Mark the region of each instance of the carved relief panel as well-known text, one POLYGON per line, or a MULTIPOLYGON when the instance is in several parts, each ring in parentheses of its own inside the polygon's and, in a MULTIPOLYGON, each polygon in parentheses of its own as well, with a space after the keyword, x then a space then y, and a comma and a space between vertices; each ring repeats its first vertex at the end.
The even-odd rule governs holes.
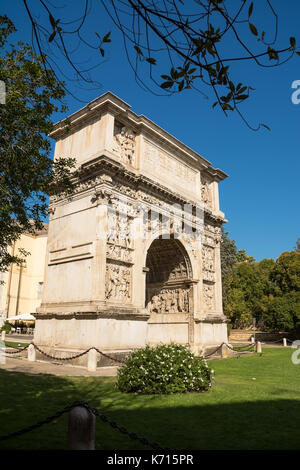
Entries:
POLYGON ((190 288, 181 288, 177 288, 149 289, 148 295, 149 295, 151 299, 147 304, 147 308, 150 313, 189 313, 190 309, 190 288))
POLYGON ((213 207, 213 198, 212 191, 211 187, 210 182, 205 176, 201 175, 201 198, 204 205, 205 206, 212 209, 213 207))
POLYGON ((215 257, 214 248, 210 246, 203 245, 202 250, 202 267, 203 279, 212 282, 216 281, 215 280, 215 257))
POLYGON ((117 123, 116 122, 114 130, 114 150, 120 157, 121 162, 125 164, 130 164, 128 165, 134 166, 136 157, 136 143, 135 141, 136 135, 133 130, 127 127, 117 123))
POLYGON ((133 217, 127 214, 123 214, 119 212, 113 208, 108 210, 108 228, 107 241, 109 244, 113 244, 122 246, 128 248, 128 247, 132 248, 133 243, 132 230, 132 225, 133 217))
POLYGON ((214 310, 215 308, 215 288, 214 284, 209 284, 204 282, 203 285, 203 293, 204 305, 207 310, 214 310))
POLYGON ((114 301, 130 302, 131 298, 131 268, 118 262, 108 261, 106 267, 106 299, 114 301))
POLYGON ((186 189, 186 184, 196 184, 197 172, 184 163, 180 161, 157 145, 145 139, 144 141, 145 145, 144 160, 143 167, 153 174, 156 174, 160 178, 165 178, 168 180, 172 179, 175 182, 186 189))

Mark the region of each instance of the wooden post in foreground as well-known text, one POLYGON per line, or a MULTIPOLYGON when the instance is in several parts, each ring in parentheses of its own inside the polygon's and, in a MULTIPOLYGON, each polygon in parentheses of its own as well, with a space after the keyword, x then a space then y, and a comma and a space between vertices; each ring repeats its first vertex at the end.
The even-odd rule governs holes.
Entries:
POLYGON ((256 344, 256 352, 258 353, 262 353, 262 349, 261 342, 257 341, 256 344))
POLYGON ((95 421, 96 417, 86 408, 82 406, 76 406, 69 412, 68 431, 68 446, 69 450, 95 450, 95 421))
POLYGON ((285 338, 283 338, 283 346, 286 347, 287 347, 287 339, 285 338))
POLYGON ((5 341, 5 337, 6 333, 4 330, 1 332, 1 340, 4 341, 5 341))

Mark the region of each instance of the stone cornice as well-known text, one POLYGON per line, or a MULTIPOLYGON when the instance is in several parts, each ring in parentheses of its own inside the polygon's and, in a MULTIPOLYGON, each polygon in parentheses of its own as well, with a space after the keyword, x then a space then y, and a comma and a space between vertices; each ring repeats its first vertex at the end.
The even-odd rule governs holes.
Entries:
POLYGON ((144 134, 170 148, 192 161, 195 166, 208 175, 214 180, 219 182, 226 178, 228 175, 220 169, 214 169, 210 162, 156 124, 144 115, 138 115, 131 111, 129 105, 111 92, 107 92, 85 106, 68 117, 60 121, 54 125, 54 130, 48 135, 56 140, 60 139, 88 124, 95 118, 100 118, 103 114, 108 113, 112 114, 125 125, 129 125, 139 134, 144 134))
MULTIPOLYGON (((108 187, 114 188, 114 184, 119 183, 129 188, 134 190, 135 194, 134 199, 139 200, 138 193, 142 191, 172 204, 176 203, 183 204, 188 204, 192 206, 201 205, 201 202, 188 199, 164 186, 143 175, 132 172, 124 167, 121 163, 114 160, 105 155, 102 155, 81 165, 82 175, 78 188, 74 193, 77 194, 89 190, 98 184, 91 181, 91 178, 97 178, 97 176, 108 175, 112 178, 112 182, 102 182, 108 187), (80 186, 82 183, 82 189, 80 186)), ((211 209, 204 207, 205 218, 212 223, 219 225, 227 221, 219 214, 214 213, 211 209)), ((64 201, 66 198, 60 198, 55 201, 64 201)))

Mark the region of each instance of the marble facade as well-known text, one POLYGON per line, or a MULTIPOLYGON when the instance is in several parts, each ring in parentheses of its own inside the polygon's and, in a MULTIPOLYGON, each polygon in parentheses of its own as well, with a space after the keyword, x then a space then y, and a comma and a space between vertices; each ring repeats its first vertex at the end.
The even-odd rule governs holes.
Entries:
POLYGON ((35 341, 37 345, 68 350, 82 350, 92 346, 105 350, 122 351, 170 341, 189 345, 197 352, 227 340, 226 319, 223 314, 220 257, 221 224, 226 220, 219 208, 218 183, 227 176, 223 171, 216 169, 205 159, 145 117, 132 112, 129 105, 111 93, 107 92, 65 120, 57 123, 51 135, 56 141, 55 156, 74 157, 80 170, 75 193, 70 197, 51 198, 43 301, 36 313, 35 341))

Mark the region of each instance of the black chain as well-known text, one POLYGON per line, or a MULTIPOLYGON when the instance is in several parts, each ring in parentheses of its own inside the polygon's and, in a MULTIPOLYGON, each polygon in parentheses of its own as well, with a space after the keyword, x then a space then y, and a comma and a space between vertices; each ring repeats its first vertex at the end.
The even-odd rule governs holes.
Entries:
POLYGON ((80 406, 84 407, 93 414, 98 417, 104 422, 109 424, 113 429, 117 429, 121 433, 126 435, 132 439, 140 442, 145 445, 153 448, 158 451, 173 451, 168 448, 164 448, 158 443, 149 441, 148 439, 135 433, 129 431, 123 426, 118 425, 117 423, 109 419, 108 417, 101 413, 96 409, 91 407, 87 402, 77 401, 67 406, 53 415, 33 425, 27 427, 15 432, 5 435, 0 436, 0 442, 11 438, 16 437, 29 432, 53 421, 61 416, 65 413, 70 411, 72 408, 80 406))
POLYGON ((89 350, 93 349, 94 348, 90 348, 83 352, 70 357, 63 357, 65 358, 60 357, 56 357, 49 354, 41 350, 38 346, 33 343, 31 343, 39 352, 49 358, 60 361, 65 361, 70 360, 81 357, 82 356, 89 352, 89 350))
POLYGON ((117 423, 111 420, 106 416, 90 406, 89 404, 82 402, 81 405, 85 407, 92 413, 97 417, 101 419, 104 422, 110 425, 113 429, 117 429, 121 433, 126 435, 132 439, 140 442, 144 445, 151 447, 156 450, 159 451, 172 451, 172 450, 168 448, 164 448, 159 444, 158 443, 149 441, 148 439, 135 433, 129 431, 123 426, 118 425, 117 423))
POLYGON ((222 346, 222 345, 226 343, 222 343, 221 345, 217 347, 214 351, 205 356, 203 356, 203 359, 205 359, 211 356, 217 352, 222 346))
POLYGON ((48 424, 54 420, 58 418, 65 413, 71 410, 74 406, 78 406, 78 402, 76 402, 71 405, 66 406, 65 408, 59 411, 53 415, 33 425, 27 427, 15 432, 5 435, 0 436, 0 441, 6 440, 29 432, 44 425, 44 424, 48 424))
POLYGON ((278 343, 283 343, 283 338, 279 340, 274 341, 276 340, 270 340, 268 341, 266 338, 266 342, 269 342, 275 344, 278 343))
POLYGON ((292 341, 286 338, 287 342, 293 344, 294 341, 292 341))
POLYGON ((122 363, 124 364, 127 362, 125 361, 120 359, 116 359, 116 358, 110 356, 96 348, 94 348, 99 354, 103 356, 116 362, 122 363))
MULTIPOLYGON (((14 354, 18 354, 23 351, 27 349, 29 347, 29 343, 28 345, 24 347, 19 349, 16 351, 6 351, 5 349, 5 354, 10 354, 10 355, 14 354)), ((14 349, 16 349, 15 347, 14 349)))
POLYGON ((254 348, 255 346, 255 344, 249 345, 251 346, 244 347, 238 348, 240 349, 235 349, 230 346, 227 343, 227 347, 231 350, 235 352, 239 352, 248 351, 254 348))
POLYGON ((42 354, 49 358, 60 361, 65 361, 75 359, 80 357, 86 354, 91 350, 94 349, 100 354, 107 358, 112 360, 116 362, 123 363, 127 362, 119 359, 117 359, 104 353, 98 349, 94 347, 92 347, 83 352, 73 356, 64 358, 58 357, 53 356, 41 350, 38 346, 33 343, 30 344, 33 344, 36 349, 42 354))

